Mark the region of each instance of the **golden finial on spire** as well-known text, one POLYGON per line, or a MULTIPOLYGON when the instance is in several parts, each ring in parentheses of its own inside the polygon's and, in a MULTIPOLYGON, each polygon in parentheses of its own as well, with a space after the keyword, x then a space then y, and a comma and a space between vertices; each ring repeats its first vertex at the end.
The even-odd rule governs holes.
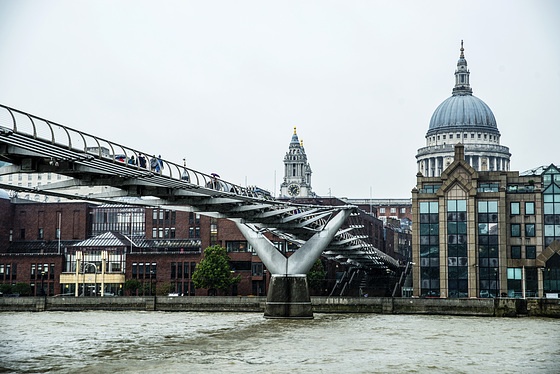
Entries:
POLYGON ((302 148, 303 146, 303 140, 304 139, 300 140, 300 144, 302 148))
POLYGON ((296 127, 294 127, 294 135, 296 135, 296 127))
POLYGON ((461 51, 460 58, 464 58, 464 51, 463 44, 463 40, 461 40, 461 46, 460 53, 461 51))

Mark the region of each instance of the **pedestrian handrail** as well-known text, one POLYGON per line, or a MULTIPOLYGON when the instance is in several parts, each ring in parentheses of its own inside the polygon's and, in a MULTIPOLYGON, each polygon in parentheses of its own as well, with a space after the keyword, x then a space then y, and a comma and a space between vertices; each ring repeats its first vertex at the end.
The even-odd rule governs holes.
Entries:
MULTIPOLYGON (((0 131, 5 134, 9 132, 29 137, 51 145, 55 145, 82 155, 84 160, 95 158, 111 162, 141 173, 151 173, 173 179, 181 180, 186 183, 204 188, 208 188, 240 196, 269 200, 271 196, 258 189, 243 187, 219 178, 215 175, 208 174, 162 159, 158 158, 163 166, 158 173, 149 168, 150 157, 150 153, 131 148, 88 133, 59 124, 0 104, 0 131), (146 155, 146 169, 139 165, 139 155, 146 155), (135 163, 129 163, 132 159, 135 163), (118 158, 122 154, 123 158, 118 158)), ((66 157, 62 156, 53 161, 64 161, 66 157)))

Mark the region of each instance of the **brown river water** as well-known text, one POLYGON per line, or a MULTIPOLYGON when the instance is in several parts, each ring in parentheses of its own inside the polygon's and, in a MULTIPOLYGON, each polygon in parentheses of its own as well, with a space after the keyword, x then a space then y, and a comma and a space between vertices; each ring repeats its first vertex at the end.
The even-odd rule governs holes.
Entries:
POLYGON ((358 314, 316 314, 314 320, 266 320, 260 313, 110 312, 84 312, 0 313, 0 373, 313 373, 560 373, 560 320, 541 318, 507 318, 358 314))

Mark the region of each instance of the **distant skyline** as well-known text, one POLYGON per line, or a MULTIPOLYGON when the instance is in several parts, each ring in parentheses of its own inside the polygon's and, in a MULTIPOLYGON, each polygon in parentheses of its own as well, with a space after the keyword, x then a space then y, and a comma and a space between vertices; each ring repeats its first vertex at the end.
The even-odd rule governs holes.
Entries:
POLYGON ((208 173, 217 172, 223 179, 242 185, 257 185, 278 195, 283 176, 283 161, 295 126, 304 146, 311 166, 313 191, 321 196, 360 198, 409 198, 416 181, 416 151, 425 145, 425 136, 432 113, 451 93, 461 40, 463 40, 473 94, 484 101, 495 114, 502 143, 511 151, 511 170, 522 171, 560 161, 557 150, 560 127, 560 1, 406 1, 384 2, 287 1, 283 2, 237 1, 192 2, 188 1, 53 1, 45 2, 0 0, 0 103, 120 143, 180 164, 185 157, 190 168, 208 173))

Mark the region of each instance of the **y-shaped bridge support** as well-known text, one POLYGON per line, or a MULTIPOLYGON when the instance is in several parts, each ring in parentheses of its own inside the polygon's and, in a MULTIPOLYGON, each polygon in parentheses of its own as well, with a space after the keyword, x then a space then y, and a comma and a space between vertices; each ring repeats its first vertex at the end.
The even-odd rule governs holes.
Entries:
POLYGON ((314 235, 291 256, 287 257, 282 253, 260 232, 254 226, 236 221, 237 226, 256 252, 271 274, 271 278, 265 310, 265 318, 313 318, 313 314, 306 274, 311 268, 315 262, 334 237, 351 212, 349 209, 343 209, 325 225, 324 229, 314 235))

